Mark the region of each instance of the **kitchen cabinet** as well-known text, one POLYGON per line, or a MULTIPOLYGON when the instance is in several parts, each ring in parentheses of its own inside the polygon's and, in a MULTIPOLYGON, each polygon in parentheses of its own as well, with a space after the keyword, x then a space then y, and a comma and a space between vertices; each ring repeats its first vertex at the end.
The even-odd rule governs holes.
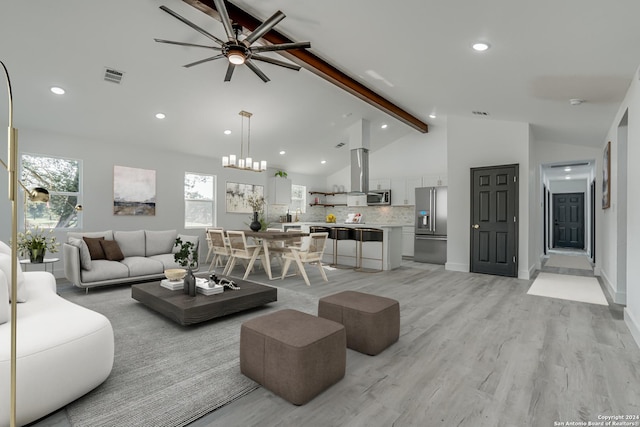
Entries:
POLYGON ((395 178, 391 180, 391 199, 392 205, 398 206, 415 205, 415 188, 422 187, 422 177, 407 177, 405 178, 395 178))
POLYGON ((433 174, 423 175, 422 180, 422 186, 424 187, 443 186, 447 186, 447 175, 440 173, 438 174, 433 174))
POLYGON ((278 177, 271 177, 268 181, 267 200, 269 204, 276 205, 291 205, 291 180, 286 178, 278 177))
POLYGON ((391 188, 391 180, 389 179, 370 179, 369 182, 369 190, 387 190, 391 188))
POLYGON ((415 230, 414 226, 402 226, 402 256, 413 257, 414 255, 414 250, 415 230))

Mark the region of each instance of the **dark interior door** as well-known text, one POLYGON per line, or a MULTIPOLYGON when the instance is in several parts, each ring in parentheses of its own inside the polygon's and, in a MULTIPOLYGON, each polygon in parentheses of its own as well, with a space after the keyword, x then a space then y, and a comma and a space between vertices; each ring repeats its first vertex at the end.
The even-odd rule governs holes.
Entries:
POLYGON ((584 193, 557 193, 553 195, 553 235, 554 247, 563 248, 575 248, 584 249, 584 193))
POLYGON ((501 166, 471 169, 471 253, 470 270, 474 272, 516 277, 517 273, 518 221, 517 215, 518 209, 518 165, 501 166))
POLYGON ((595 223, 596 219, 596 204, 595 200, 596 192, 596 182, 597 181, 593 180, 591 186, 591 240, 590 238, 591 246, 591 250, 592 262, 595 263, 596 261, 596 248, 595 243, 596 231, 596 227, 595 223))

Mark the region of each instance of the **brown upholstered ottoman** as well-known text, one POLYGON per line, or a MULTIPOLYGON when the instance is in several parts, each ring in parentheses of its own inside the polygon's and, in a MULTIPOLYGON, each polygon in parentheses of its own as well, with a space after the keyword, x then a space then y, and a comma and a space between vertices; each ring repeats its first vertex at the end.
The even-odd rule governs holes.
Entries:
POLYGON ((240 368, 242 373, 278 395, 296 405, 303 405, 320 393, 344 377, 346 364, 346 337, 344 325, 290 309, 286 309, 252 319, 242 324, 240 340, 240 368))
POLYGON ((341 323, 345 326, 347 337, 347 347, 365 354, 376 355, 398 340, 399 336, 400 320, 399 302, 389 298, 353 291, 345 291, 319 299, 318 316, 341 323))

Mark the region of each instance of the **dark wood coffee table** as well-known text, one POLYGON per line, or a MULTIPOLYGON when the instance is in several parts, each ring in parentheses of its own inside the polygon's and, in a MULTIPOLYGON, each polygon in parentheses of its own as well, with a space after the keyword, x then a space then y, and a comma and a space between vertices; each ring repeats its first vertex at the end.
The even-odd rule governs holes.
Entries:
POLYGON ((225 289, 223 293, 207 296, 198 293, 195 297, 190 297, 181 290, 172 291, 161 286, 159 281, 132 285, 131 290, 132 298, 182 325, 191 325, 263 305, 277 300, 277 288, 234 278, 234 282, 242 289, 238 290, 225 289))

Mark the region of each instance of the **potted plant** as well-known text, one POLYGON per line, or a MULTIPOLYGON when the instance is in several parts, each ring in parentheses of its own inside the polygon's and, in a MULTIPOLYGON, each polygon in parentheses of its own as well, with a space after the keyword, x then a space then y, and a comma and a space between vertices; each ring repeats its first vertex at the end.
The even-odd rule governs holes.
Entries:
POLYGON ((288 174, 285 171, 279 170, 273 175, 275 176, 283 178, 287 178, 288 174))
POLYGON ((193 297, 196 297, 196 282, 195 277, 193 274, 192 268, 196 267, 198 263, 198 254, 196 245, 192 242, 188 241, 183 241, 180 237, 176 238, 174 246, 178 247, 178 251, 174 255, 174 260, 183 267, 187 267, 187 273, 184 279, 184 293, 186 293, 193 297))
POLYGON ((249 226, 251 230, 255 231, 259 231, 262 227, 262 225, 259 216, 263 211, 265 201, 263 196, 260 196, 254 193, 250 195, 247 199, 247 203, 251 206, 253 213, 252 221, 249 226))
POLYGON ((18 233, 17 238, 17 245, 18 251, 21 256, 29 256, 30 262, 35 263, 41 263, 43 262, 46 251, 53 253, 57 252, 59 245, 53 232, 53 229, 49 229, 47 233, 37 225, 34 229, 18 233))

